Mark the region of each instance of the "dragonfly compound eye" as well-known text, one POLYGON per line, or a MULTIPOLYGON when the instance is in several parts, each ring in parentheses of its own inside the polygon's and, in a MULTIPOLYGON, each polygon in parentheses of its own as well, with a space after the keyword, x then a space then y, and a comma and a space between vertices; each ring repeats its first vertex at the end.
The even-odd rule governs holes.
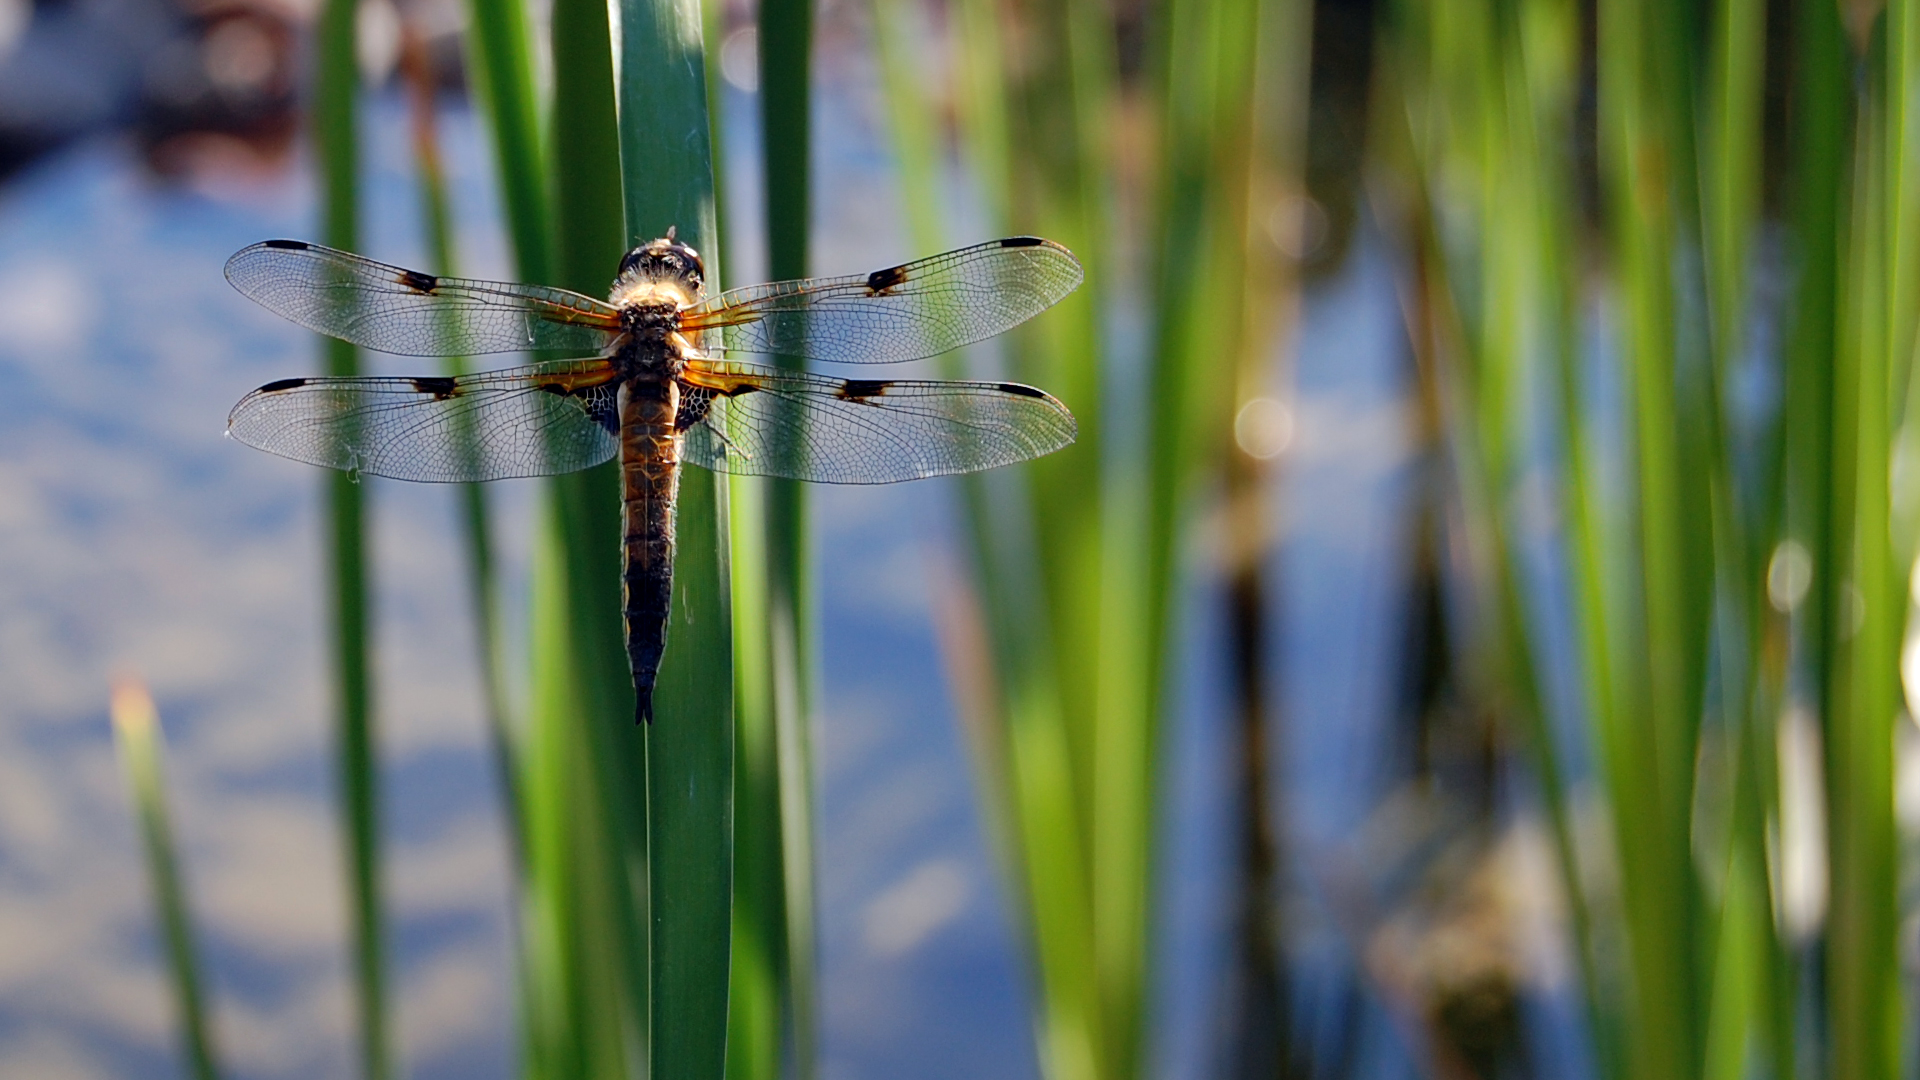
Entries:
POLYGON ((621 262, 620 275, 624 278, 677 278, 697 286, 704 281, 704 264, 694 248, 671 239, 657 239, 628 252, 621 262))
POLYGON ((702 282, 704 278, 704 267, 702 259, 695 249, 688 245, 675 243, 671 250, 681 264, 679 269, 683 276, 688 276, 696 282, 702 282))

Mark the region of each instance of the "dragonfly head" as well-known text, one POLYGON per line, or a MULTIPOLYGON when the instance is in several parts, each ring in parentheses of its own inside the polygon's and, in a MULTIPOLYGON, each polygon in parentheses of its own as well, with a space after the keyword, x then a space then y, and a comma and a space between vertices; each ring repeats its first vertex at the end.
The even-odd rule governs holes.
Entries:
POLYGON ((704 266, 700 256, 694 248, 678 241, 671 230, 666 238, 657 239, 632 249, 622 259, 616 287, 641 283, 676 283, 687 293, 687 302, 691 303, 698 298, 703 288, 704 266))

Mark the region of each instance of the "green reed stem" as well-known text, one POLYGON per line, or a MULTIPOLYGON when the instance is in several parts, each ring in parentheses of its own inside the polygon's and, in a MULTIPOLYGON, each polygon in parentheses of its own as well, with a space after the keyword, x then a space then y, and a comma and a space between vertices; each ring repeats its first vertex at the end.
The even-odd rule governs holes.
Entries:
MULTIPOLYGON (((733 880, 733 690, 726 482, 721 475, 695 467, 682 470, 671 626, 656 697, 656 718, 647 734, 648 880, 651 977, 650 1076, 678 1080, 719 1080, 725 1067, 733 880)), ((615 55, 626 230, 631 237, 656 237, 677 226, 679 239, 704 252, 709 274, 720 277, 700 6, 696 0, 621 0, 615 55)))
POLYGON ((1135 708, 1103 709, 1096 767, 1095 897, 1106 996, 1118 1058, 1110 1075, 1130 1078, 1143 1072, 1147 932, 1158 729, 1179 664, 1176 648, 1184 549, 1203 495, 1221 481, 1238 401, 1243 356, 1256 347, 1248 338, 1249 213, 1259 120, 1255 91, 1262 36, 1262 6, 1255 0, 1175 1, 1168 5, 1159 61, 1161 136, 1166 142, 1150 235, 1159 256, 1151 270, 1155 321, 1147 377, 1145 500, 1115 499, 1115 518, 1130 535, 1109 539, 1109 559, 1136 563, 1140 569, 1108 580, 1106 597, 1138 620, 1138 641, 1107 645, 1114 655, 1136 657, 1146 676, 1124 696, 1138 698, 1135 708), (1142 582, 1134 597, 1122 579, 1142 582))
MULTIPOLYGON (((1835 515, 1845 546, 1838 549, 1840 577, 1828 604, 1838 637, 1837 663, 1825 725, 1831 894, 1827 939, 1832 1076, 1839 1080, 1891 1080, 1900 1070, 1900 983, 1897 956, 1897 840, 1894 824, 1892 725, 1896 715, 1899 638, 1906 614, 1904 591, 1893 561, 1889 465, 1893 431, 1893 371, 1913 342, 1895 340, 1906 300, 1890 295, 1894 240, 1889 236, 1901 194, 1888 189, 1902 166, 1889 160, 1904 133, 1890 130, 1885 73, 1870 72, 1856 127, 1849 246, 1841 272, 1842 326, 1833 374, 1835 515)), ((1900 63, 1903 49, 1897 44, 1879 59, 1900 63)))
MULTIPOLYGON (((530 1077, 635 1076, 644 1071, 647 1000, 645 919, 646 833, 640 776, 644 771, 644 737, 630 730, 631 704, 619 613, 617 488, 611 465, 548 483, 534 549, 532 701, 520 810, 528 848, 521 1009, 525 1070, 530 1077)), ((552 158, 541 152, 540 105, 533 78, 530 22, 524 5, 507 0, 472 0, 472 69, 489 121, 519 277, 601 295, 623 249, 608 12, 587 3, 557 2, 552 21, 552 158)))
POLYGON ((550 247, 547 182, 539 98, 534 79, 533 34, 528 6, 520 0, 469 0, 468 67, 476 98, 489 122, 496 168, 517 273, 524 281, 547 282, 550 247))
MULTIPOLYGON (((912 0, 872 0, 874 46, 912 251, 937 252, 956 246, 943 223, 948 211, 940 178, 947 162, 935 108, 916 61, 912 27, 912 0)), ((956 639, 942 642, 955 662, 949 666, 956 680, 969 680, 971 684, 955 687, 963 732, 968 741, 976 794, 994 852, 1010 870, 1020 867, 1010 814, 1017 808, 1009 788, 1009 764, 993 664, 957 660, 987 650, 991 642, 956 639)), ((995 520, 989 477, 968 473, 947 481, 959 487, 961 515, 980 590, 986 593, 1001 576, 993 570, 994 546, 989 531, 995 520)), ((968 375, 960 353, 939 358, 941 377, 964 378, 968 375)), ((948 624, 975 629, 974 620, 954 618, 948 624)), ((1026 900, 1017 882, 1011 891, 1017 903, 1026 900)), ((1010 664, 1001 662, 1002 671, 1017 670, 1010 664)), ((948 600, 956 608, 966 600, 948 600)))
MULTIPOLYGON (((329 526, 328 544, 332 599, 337 755, 354 942, 352 964, 357 992, 356 1013, 361 1039, 361 1069, 367 1080, 383 1080, 391 1074, 380 883, 378 794, 373 732, 368 569, 365 552, 364 490, 353 473, 329 473, 326 479, 329 526)), ((322 6, 316 30, 316 80, 312 109, 313 138, 321 172, 323 240, 328 245, 349 251, 358 247, 358 161, 356 103, 359 81, 355 49, 355 4, 350 0, 330 0, 322 6)), ((344 341, 326 341, 327 373, 338 378, 358 374, 357 351, 344 341)))
POLYGON ((1713 576, 1692 563, 1694 540, 1711 535, 1687 516, 1707 503, 1689 497, 1683 463, 1681 420, 1688 408, 1679 385, 1673 261, 1678 229, 1672 199, 1684 148, 1665 110, 1683 87, 1667 61, 1665 36, 1673 32, 1655 5, 1633 0, 1602 3, 1599 48, 1602 180, 1607 194, 1612 247, 1622 299, 1622 335, 1632 397, 1638 611, 1646 648, 1634 654, 1636 697, 1617 717, 1623 722, 1610 768, 1634 992, 1629 1047, 1631 1070, 1640 1075, 1682 1075, 1698 1068, 1699 1041, 1694 974, 1697 948, 1690 829, 1704 636, 1695 622, 1700 590, 1713 576))
MULTIPOLYGON (((731 576, 735 736, 734 803, 734 882, 725 1069, 729 1080, 754 1080, 777 1077, 782 1067, 784 978, 780 944, 784 931, 781 896, 779 781, 769 600, 765 481, 736 475, 728 480, 728 515, 731 576)), ((705 68, 715 191, 727 191, 723 128, 724 78, 713 54, 725 37, 725 5, 719 0, 702 0, 703 32, 710 56, 705 68)), ((727 199, 715 201, 715 221, 720 243, 705 284, 709 293, 725 290, 732 282, 721 274, 732 265, 727 199)))
POLYGON ((1114 574, 1104 529, 1101 310, 1109 169, 1104 119, 1112 101, 1111 27, 1096 5, 1075 3, 1006 9, 985 0, 965 0, 954 10, 956 103, 963 148, 997 232, 1042 234, 1072 247, 1088 271, 1086 284, 1056 308, 1002 339, 1010 375, 1046 388, 1072 408, 1080 427, 1076 445, 1015 471, 962 482, 978 585, 993 658, 996 723, 978 744, 996 756, 980 769, 1007 798, 1004 819, 1025 904, 1036 974, 1042 1071, 1054 1080, 1091 1080, 1131 1066, 1143 940, 1129 937, 1144 883, 1128 881, 1129 865, 1143 870, 1131 839, 1145 809, 1118 800, 1141 793, 1134 755, 1152 705, 1141 690, 1144 657, 1137 652, 1115 663, 1109 635, 1130 647, 1137 642, 1131 609, 1106 606, 1105 587, 1138 581, 1133 572, 1114 574), (1117 869, 1106 897, 1095 883, 1117 869), (1008 65, 1016 41, 1024 63, 1008 65), (1112 853, 1102 865, 1096 845, 1112 853))
MULTIPOLYGON (((813 847, 810 720, 812 715, 815 623, 808 569, 811 565, 806 486, 798 481, 775 479, 767 483, 768 621, 778 773, 779 868, 780 982, 786 999, 797 1078, 810 1080, 816 1072, 813 847)), ((781 281, 808 274, 811 215, 812 0, 764 0, 759 9, 761 132, 770 278, 781 281)), ((802 357, 777 357, 780 366, 804 370, 802 357)))
MULTIPOLYGON (((646 889, 649 853, 645 804, 646 734, 636 728, 621 609, 620 561, 621 513, 617 462, 552 479, 549 490, 559 578, 564 584, 568 650, 560 676, 571 688, 571 711, 558 738, 571 747, 564 781, 588 795, 585 811, 570 822, 563 842, 570 856, 568 885, 575 906, 560 926, 570 937, 571 977, 582 992, 572 1036, 588 1048, 588 1076, 644 1076, 650 1000, 646 889)), ((622 221, 620 153, 614 75, 616 61, 608 8, 588 0, 559 0, 553 8, 553 88, 548 186, 552 200, 553 282, 593 295, 604 295, 628 240, 622 221)))
MULTIPOLYGON (((467 584, 475 622, 477 653, 491 744, 515 860, 523 858, 524 844, 519 834, 518 766, 514 744, 515 737, 507 697, 501 635, 500 605, 494 563, 494 549, 486 489, 481 483, 460 484, 457 494, 460 527, 467 557, 467 584)), ((440 276, 457 276, 452 219, 438 136, 437 78, 427 48, 410 26, 403 36, 402 72, 408 84, 416 175, 429 255, 429 271, 440 276)), ((470 369, 465 357, 447 357, 443 364, 447 376, 460 377, 470 369)), ((471 425, 464 433, 467 451, 478 451, 471 425)))
MULTIPOLYGON (((573 891, 562 858, 569 826, 592 815, 575 813, 562 797, 576 790, 567 780, 556 738, 557 718, 570 708, 565 677, 564 606, 555 595, 559 575, 550 526, 543 515, 532 554, 528 725, 516 766, 504 786, 512 790, 504 810, 519 841, 520 932, 518 936, 517 1007, 522 1075, 531 1078, 579 1075, 585 1039, 573 1036, 587 1027, 581 993, 571 984, 562 928, 582 921, 568 918, 573 891)), ((494 163, 517 277, 540 283, 548 279, 550 241, 546 209, 546 162, 541 150, 538 103, 533 76, 530 20, 525 5, 513 0, 469 0, 468 73, 494 147, 494 163)))
POLYGON ((1736 418, 1728 407, 1753 312, 1748 302, 1750 250, 1760 224, 1766 27, 1765 5, 1757 0, 1718 0, 1713 15, 1700 156, 1700 211, 1712 359, 1712 486, 1713 546, 1724 616, 1716 652, 1720 672, 1719 709, 1730 780, 1728 831, 1724 847, 1707 849, 1724 874, 1713 915, 1717 925, 1714 964, 1702 1009, 1702 1074, 1717 1080, 1743 1076, 1751 1055, 1789 1075, 1792 1065, 1773 1016, 1771 975, 1785 958, 1775 921, 1763 917, 1772 902, 1766 875, 1770 794, 1779 788, 1769 754, 1783 691, 1785 664, 1768 661, 1769 646, 1778 647, 1785 626, 1773 617, 1765 590, 1765 564, 1778 527, 1777 422, 1769 423, 1761 437, 1762 483, 1743 486, 1734 466, 1736 418))
POLYGON ((125 681, 115 687, 112 700, 112 720, 123 771, 140 825, 153 886, 157 920, 161 928, 187 1062, 194 1080, 215 1080, 220 1074, 213 1041, 209 1033, 190 910, 167 804, 163 739, 154 705, 143 686, 125 681))
MULTIPOLYGON (((1813 573, 1804 600, 1792 611, 1794 635, 1815 707, 1822 718, 1834 715, 1836 674, 1833 598, 1841 595, 1838 555, 1842 548, 1835 504, 1835 371, 1838 361, 1841 240, 1849 139, 1853 127, 1850 93, 1853 70, 1837 8, 1806 1, 1792 6, 1789 32, 1793 55, 1788 140, 1790 152, 1789 224, 1795 237, 1795 292, 1785 351, 1783 464, 1786 536, 1805 547, 1813 573)), ((1801 958, 1796 955, 1774 975, 1775 1007, 1769 1022, 1777 1037, 1776 1068, 1793 1069, 1793 1032, 1799 1023, 1798 990, 1807 981, 1801 958)))

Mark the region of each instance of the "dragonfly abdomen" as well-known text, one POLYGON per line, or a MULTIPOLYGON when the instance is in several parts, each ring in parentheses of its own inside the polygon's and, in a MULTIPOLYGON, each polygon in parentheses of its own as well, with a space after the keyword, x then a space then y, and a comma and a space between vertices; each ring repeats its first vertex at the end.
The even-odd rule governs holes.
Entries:
POLYGON ((678 386, 670 380, 652 381, 630 381, 620 410, 625 531, 623 546, 623 594, 627 647, 636 701, 636 722, 652 720, 652 692, 665 645, 672 589, 675 512, 679 471, 680 444, 675 422, 678 409, 678 386))

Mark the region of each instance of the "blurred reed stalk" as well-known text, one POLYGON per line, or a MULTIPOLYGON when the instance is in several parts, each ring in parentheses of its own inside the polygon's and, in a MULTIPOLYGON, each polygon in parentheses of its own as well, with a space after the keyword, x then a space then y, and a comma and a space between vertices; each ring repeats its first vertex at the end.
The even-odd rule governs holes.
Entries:
POLYGON ((1276 583, 1266 569, 1277 537, 1276 474, 1295 427, 1290 380, 1299 309, 1297 261, 1307 223, 1304 161, 1313 13, 1309 0, 1259 0, 1256 11, 1250 112, 1245 129, 1247 201, 1242 227, 1243 265, 1230 447, 1223 466, 1230 683, 1235 698, 1238 811, 1236 815, 1232 977, 1236 987, 1221 1048, 1225 1074, 1238 1080, 1276 1080, 1302 1075, 1308 1066, 1294 1028, 1291 951, 1284 911, 1288 877, 1286 800, 1279 784, 1285 730, 1276 670, 1276 583))
MULTIPOLYGON (((736 692, 735 869, 733 970, 727 1072, 735 1080, 772 1080, 781 1074, 788 1050, 796 1076, 809 1079, 815 1070, 810 718, 813 622, 810 598, 805 484, 778 478, 732 477, 727 481, 730 494, 736 692)), ((760 127, 770 279, 805 277, 810 227, 811 0, 763 0, 758 11, 760 127)), ((780 367, 805 368, 801 357, 776 357, 780 367)), ((719 279, 709 278, 709 291, 722 287, 719 279)))
MULTIPOLYGON (((459 521, 467 557, 468 591, 474 619, 478 662, 496 772, 516 866, 523 855, 524 843, 518 835, 519 827, 515 733, 507 700, 497 578, 486 488, 480 483, 466 483, 458 487, 459 521)), ((452 214, 440 152, 438 106, 438 77, 429 48, 417 25, 419 15, 410 4, 402 11, 400 73, 406 85, 419 198, 430 261, 429 271, 437 276, 456 276, 452 214)), ((451 377, 463 376, 470 369, 465 357, 447 357, 444 370, 451 377)), ((476 434, 469 423, 463 433, 468 454, 477 454, 476 434)))
MULTIPOLYGON (((783 1044, 788 977, 780 946, 785 934, 782 895, 778 753, 775 731, 775 700, 768 578, 770 572, 764 482, 757 477, 733 476, 727 481, 735 727, 733 897, 725 1069, 730 1080, 778 1076, 783 1066, 783 1044)), ((715 191, 728 191, 724 130, 725 80, 718 61, 717 46, 728 38, 725 0, 702 0, 703 34, 714 53, 704 68, 715 191)), ((705 286, 709 296, 731 286, 732 236, 726 198, 715 198, 714 211, 719 244, 710 258, 705 286)))
MULTIPOLYGON (((1014 855, 1013 878, 1028 919, 1027 938, 1037 977, 1041 1066, 1055 1080, 1085 1080, 1106 1075, 1117 1046, 1107 1038, 1093 916, 1090 812, 1095 654, 1072 646, 1099 641, 1101 417, 1097 364, 1104 261, 1093 242, 1104 207, 1104 140, 1078 123, 1098 116, 1114 73, 1104 8, 1090 3, 1002 7, 991 0, 968 0, 948 10, 954 84, 951 91, 963 159, 974 171, 992 232, 1041 234, 1072 247, 1087 269, 1087 283, 1056 309, 1004 339, 1011 376, 1045 387, 1072 408, 1080 425, 1077 445, 1025 468, 960 480, 988 642, 966 650, 990 660, 989 684, 962 693, 988 710, 984 723, 972 723, 983 790, 1006 799, 990 816, 1006 828, 998 847, 1014 855), (1035 50, 1017 73, 1003 69, 1007 41, 1017 37, 1035 50), (1074 50, 1067 25, 1086 24, 1074 50), (1063 672, 1063 656, 1078 666, 1063 672)), ((899 28, 909 24, 890 0, 876 0, 883 62, 915 244, 931 252, 952 245, 942 233, 944 155, 936 124, 905 103, 926 100, 899 28)))
MULTIPOLYGON (((1232 423, 1245 388, 1265 385, 1290 293, 1265 237, 1265 221, 1298 169, 1295 144, 1303 95, 1305 5, 1291 2, 1170 3, 1152 12, 1144 71, 1121 71, 1114 11, 1099 3, 1034 4, 965 0, 949 9, 956 142, 996 230, 1044 235, 1072 247, 1087 267, 1087 284, 1058 308, 1006 338, 1009 375, 1049 388, 1073 409, 1081 427, 1077 445, 1013 473, 961 480, 988 642, 960 650, 990 657, 991 673, 964 695, 990 712, 976 740, 985 794, 1006 804, 988 813, 1007 827, 1000 848, 1013 854, 1040 989, 1042 1069, 1056 1080, 1137 1077, 1143 1066, 1158 727, 1174 668, 1171 629, 1185 543, 1205 497, 1219 495, 1232 423), (1120 361, 1105 329, 1106 306, 1139 290, 1154 314, 1145 376, 1120 361)), ((876 0, 876 37, 914 242, 927 251, 950 245, 942 230, 944 135, 915 69, 912 6, 876 0)))
MULTIPOLYGON (((548 481, 533 554, 531 700, 517 812, 527 847, 521 965, 522 1074, 532 1077, 646 1076, 649 1001, 644 733, 634 729, 619 610, 618 554, 619 520, 614 465, 548 481)), ((534 81, 531 15, 517 0, 472 0, 469 69, 488 119, 518 276, 601 296, 624 249, 611 35, 607 9, 563 0, 552 9, 552 93, 543 104, 534 81)))
POLYGON ((1909 534, 1896 544, 1889 473, 1914 344, 1915 147, 1903 109, 1920 47, 1908 5, 1894 3, 1848 47, 1838 7, 1813 1, 1790 6, 1787 47, 1768 53, 1766 9, 1754 0, 1675 5, 1643 0, 1600 0, 1586 54, 1582 7, 1560 0, 1507 5, 1460 0, 1442 5, 1398 4, 1388 35, 1396 75, 1383 89, 1406 122, 1382 147, 1387 199, 1415 251, 1410 331, 1440 366, 1472 588, 1488 595, 1473 635, 1530 747, 1556 841, 1600 1068, 1608 1076, 1788 1076, 1818 1057, 1831 1077, 1888 1078, 1897 1070, 1900 1003, 1891 762, 1909 534), (1782 872, 1778 734, 1791 708, 1809 709, 1824 731, 1831 907, 1807 916, 1782 872), (1563 714, 1546 691, 1522 549, 1550 540, 1570 568, 1580 696, 1563 714), (1557 396, 1558 476, 1566 518, 1557 535, 1523 531, 1517 499, 1534 464, 1528 386, 1545 382, 1557 396), (1611 849, 1577 839, 1569 782, 1583 736, 1594 741, 1611 849), (1773 258, 1755 243, 1763 228, 1781 229, 1797 300, 1785 317, 1762 306, 1754 268, 1773 258), (1780 371, 1781 403, 1756 409, 1734 391, 1760 364, 1780 371), (1770 78, 1791 88, 1784 139, 1764 139, 1770 78), (1824 977, 1801 976, 1809 931, 1824 939, 1824 977), (1599 88, 1593 129, 1583 129, 1581 86, 1590 74, 1599 88), (1763 177, 1787 175, 1779 216, 1768 216, 1763 177), (1775 356, 1750 347, 1777 325, 1784 348, 1775 356), (1594 226, 1578 194, 1595 186, 1601 197, 1594 226), (1594 404, 1622 394, 1618 413, 1594 404), (1590 174, 1576 151, 1594 147, 1590 174))
MULTIPOLYGON (((336 719, 336 765, 340 787, 352 926, 356 1016, 361 1038, 361 1071, 366 1080, 384 1080, 391 1075, 383 918, 380 904, 379 809, 372 707, 369 591, 363 487, 354 473, 328 472, 326 479, 333 632, 332 649, 336 719)), ((320 176, 323 243, 344 250, 358 250, 358 168, 356 5, 352 0, 327 0, 321 6, 315 32, 315 56, 311 124, 320 176)), ((327 375, 350 378, 360 373, 355 347, 331 337, 325 342, 327 375)))
POLYGON ((123 679, 113 687, 111 715, 123 773, 141 828, 153 889, 156 919, 161 928, 175 1005, 179 1011, 180 1035, 191 1075, 197 1080, 217 1080, 221 1072, 207 1022, 189 902, 174 841, 163 766, 164 746, 155 705, 144 686, 135 680, 123 679))

